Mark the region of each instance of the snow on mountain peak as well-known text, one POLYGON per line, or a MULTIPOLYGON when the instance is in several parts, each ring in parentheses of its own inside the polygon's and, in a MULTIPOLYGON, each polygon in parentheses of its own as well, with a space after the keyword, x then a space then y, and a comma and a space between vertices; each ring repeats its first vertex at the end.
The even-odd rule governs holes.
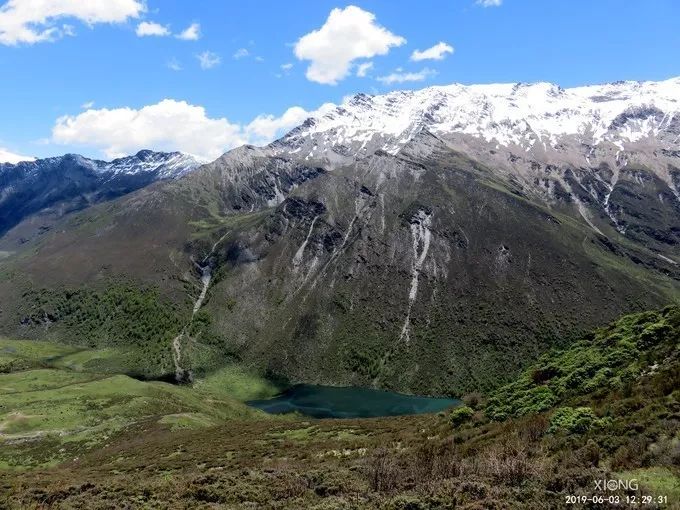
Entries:
POLYGON ((92 173, 110 178, 121 175, 155 174, 153 179, 171 179, 178 178, 192 171, 208 161, 192 155, 180 152, 165 153, 148 150, 141 150, 136 154, 115 159, 110 162, 87 158, 78 154, 66 154, 62 156, 19 162, 15 164, 5 163, 0 163, 0 171, 16 168, 25 175, 33 174, 38 175, 61 165, 72 165, 86 169, 92 173))
POLYGON ((343 155, 367 154, 379 148, 395 153, 420 130, 426 129, 436 134, 463 134, 507 147, 516 146, 529 151, 537 142, 545 148, 557 146, 563 136, 575 136, 581 143, 593 146, 603 142, 611 142, 619 147, 668 132, 669 142, 676 143, 680 134, 680 77, 658 82, 619 82, 600 85, 565 88, 547 82, 435 86, 413 91, 398 91, 376 96, 357 94, 326 114, 309 120, 275 143, 274 147, 283 145, 314 158, 327 157, 330 151, 343 155))
POLYGON ((156 152, 146 149, 138 152, 134 155, 116 159, 103 165, 100 171, 109 172, 116 174, 136 174, 144 172, 153 172, 158 171, 158 179, 176 178, 180 177, 193 170, 207 161, 192 155, 180 152, 173 152, 169 153, 161 152, 156 152))

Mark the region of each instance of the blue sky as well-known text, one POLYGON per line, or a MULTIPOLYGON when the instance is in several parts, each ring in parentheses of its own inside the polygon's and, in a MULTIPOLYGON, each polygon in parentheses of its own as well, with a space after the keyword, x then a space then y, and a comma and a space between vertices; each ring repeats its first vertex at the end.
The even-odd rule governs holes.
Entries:
POLYGON ((680 35, 680 2, 673 0, 429 0, 412 1, 369 0, 346 3, 301 0, 245 2, 165 0, 0 0, 0 111, 0 153, 43 157, 71 151, 105 159, 147 147, 162 150, 179 149, 209 158, 243 142, 264 143, 300 122, 308 113, 356 92, 380 93, 400 88, 418 88, 435 84, 552 81, 565 87, 619 80, 659 80, 679 75, 680 35))

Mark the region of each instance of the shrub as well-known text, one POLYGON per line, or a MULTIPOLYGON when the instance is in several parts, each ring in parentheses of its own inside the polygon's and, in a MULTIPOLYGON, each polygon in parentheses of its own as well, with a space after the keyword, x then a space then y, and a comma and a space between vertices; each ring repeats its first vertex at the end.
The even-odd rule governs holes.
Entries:
POLYGON ((543 415, 532 415, 526 420, 521 429, 521 436, 530 442, 538 442, 543 437, 549 426, 549 420, 543 415))
POLYGON ((673 328, 669 324, 661 323, 655 323, 646 327, 640 334, 637 343, 638 349, 647 349, 663 341, 667 336, 671 334, 673 328))
POLYGON ((477 467, 478 473, 482 476, 489 476, 493 478, 498 482, 512 486, 518 486, 528 479, 543 476, 546 466, 535 462, 530 459, 525 448, 517 442, 509 442, 504 444, 496 444, 488 448, 481 454, 477 467))
POLYGON ((432 507, 429 504, 422 500, 418 496, 404 495, 398 495, 391 500, 386 509, 391 510, 426 510, 432 507))
MULTIPOLYGON (((528 368, 518 380, 500 388, 491 394, 485 407, 486 415, 494 421, 502 421, 508 418, 540 413, 561 404, 569 403, 576 397, 589 395, 592 400, 602 398, 612 390, 619 390, 624 398, 631 396, 633 388, 642 374, 655 373, 677 348, 675 339, 680 338, 680 308, 674 306, 666 308, 662 313, 648 312, 626 316, 611 325, 585 337, 562 351, 553 351, 542 356, 533 367, 528 368)), ((675 387, 680 377, 669 377, 664 375, 649 386, 651 394, 667 394, 675 387)), ((587 417, 581 416, 583 426, 589 426, 587 417)))
POLYGON ((520 401, 520 407, 518 415, 522 415, 541 412, 549 409, 556 404, 557 398, 551 389, 545 386, 539 386, 530 389, 520 401))
POLYGON ((385 492, 394 490, 398 486, 399 470, 396 461, 389 451, 383 448, 378 448, 368 460, 367 467, 367 473, 372 491, 385 492))
POLYGON ((594 425, 598 423, 598 420, 592 409, 588 407, 579 407, 575 408, 569 407, 562 407, 555 410, 550 421, 550 425, 549 432, 553 433, 562 430, 571 433, 582 433, 586 432, 594 425))
POLYGON ((465 405, 473 409, 479 409, 483 401, 483 397, 481 393, 477 392, 473 392, 465 395, 462 399, 465 405))
POLYGON ((531 373, 531 377, 532 381, 536 384, 542 384, 552 379, 560 374, 560 370, 556 367, 551 365, 535 368, 531 373))
POLYGON ((595 466, 596 467, 599 463, 601 455, 600 449, 596 442, 591 439, 589 439, 587 443, 575 453, 580 462, 585 465, 595 466))
POLYGON ((473 409, 467 406, 461 406, 454 409, 449 416, 449 420, 452 426, 457 427, 470 420, 474 414, 473 409))

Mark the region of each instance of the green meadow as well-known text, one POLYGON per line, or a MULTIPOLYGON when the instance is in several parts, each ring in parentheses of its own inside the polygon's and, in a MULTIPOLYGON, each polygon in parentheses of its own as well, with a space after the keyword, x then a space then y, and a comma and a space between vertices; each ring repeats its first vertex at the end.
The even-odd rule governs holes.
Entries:
POLYGON ((159 423, 172 429, 213 426, 229 419, 258 417, 267 418, 263 414, 246 406, 241 400, 264 396, 276 391, 272 386, 240 368, 226 368, 196 383, 194 387, 174 385, 158 381, 142 381, 123 374, 129 351, 112 348, 98 350, 73 347, 46 342, 2 339, 0 343, 0 460, 0 467, 20 468, 53 464, 87 450, 132 427, 145 423, 159 423))

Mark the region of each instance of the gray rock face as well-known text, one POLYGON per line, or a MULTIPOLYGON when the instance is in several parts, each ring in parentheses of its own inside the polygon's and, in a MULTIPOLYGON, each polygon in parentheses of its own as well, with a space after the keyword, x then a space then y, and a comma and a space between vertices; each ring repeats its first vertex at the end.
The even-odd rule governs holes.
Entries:
POLYGON ((59 217, 66 213, 106 200, 110 200, 138 189, 158 180, 178 178, 200 166, 201 162, 192 156, 178 152, 164 153, 143 150, 132 156, 116 159, 110 162, 89 159, 75 154, 12 164, 6 163, 0 164, 0 236, 30 215, 41 212, 59 217))
POLYGON ((609 201, 627 225, 625 236, 608 223, 607 215, 585 221, 577 204, 588 214, 596 198, 577 183, 583 181, 601 201, 610 189, 572 168, 564 171, 564 180, 574 191, 557 186, 551 202, 525 188, 519 180, 453 150, 448 140, 422 130, 394 155, 381 150, 321 174, 299 186, 277 207, 260 209, 257 227, 232 229, 215 255, 224 276, 213 287, 205 309, 214 319, 214 331, 225 338, 226 350, 263 369, 301 381, 340 384, 371 384, 403 390, 448 393, 488 385, 516 369, 555 342, 568 342, 585 324, 597 324, 621 310, 665 304, 680 292, 680 272, 671 260, 678 253, 673 228, 678 225, 675 209, 643 209, 663 185, 653 174, 623 171, 609 201), (233 255, 247 249, 251 255, 247 260, 233 255), (639 276, 654 283, 647 287, 639 276))
POLYGON ((660 82, 624 82, 567 89, 548 83, 525 84, 455 85, 389 93, 378 97, 359 94, 321 117, 311 119, 268 147, 275 155, 285 154, 330 168, 339 167, 381 151, 396 155, 407 149, 411 155, 426 155, 430 149, 420 133, 430 132, 450 149, 462 153, 484 165, 499 178, 519 187, 525 195, 552 207, 569 206, 597 233, 614 230, 622 235, 637 237, 662 254, 678 244, 678 219, 680 205, 680 77, 660 82), (631 194, 646 198, 633 201, 631 194), (647 210, 657 219, 652 221, 647 210))

